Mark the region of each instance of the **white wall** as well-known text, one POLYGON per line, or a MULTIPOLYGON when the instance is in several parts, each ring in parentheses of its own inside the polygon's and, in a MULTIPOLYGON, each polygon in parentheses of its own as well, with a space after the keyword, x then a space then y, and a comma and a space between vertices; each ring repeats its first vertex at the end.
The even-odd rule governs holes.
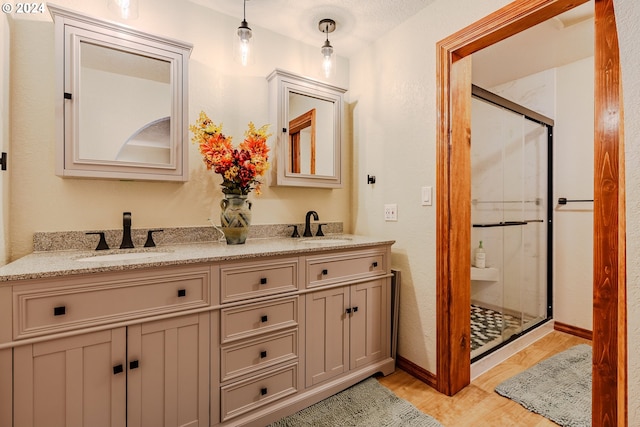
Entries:
POLYGON ((640 426, 640 363, 640 342, 637 338, 640 334, 640 193, 640 111, 640 25, 640 4, 635 0, 614 0, 619 38, 624 104, 624 127, 626 174, 626 213, 627 247, 626 264, 627 268, 628 366, 629 426, 640 426))
MULTIPOLYGON (((0 171, 0 200, 1 204, 0 211, 0 267, 9 261, 9 204, 9 173, 10 169, 8 167, 7 171, 0 171)), ((0 152, 9 152, 9 140, 10 136, 9 129, 9 68, 1 65, 0 70, 0 100, 0 152)), ((7 15, 3 13, 0 17, 0 64, 7 64, 9 60, 9 53, 10 33, 7 15)))
POLYGON ((354 232, 395 239, 391 264, 402 271, 402 282, 398 354, 432 372, 436 370, 435 206, 421 206, 421 186, 435 186, 436 91, 436 42, 505 5, 509 1, 495 0, 479 2, 467 1, 462 8, 459 1, 438 0, 414 16, 351 59, 350 99, 353 116, 354 174, 353 206, 355 218, 354 232), (398 222, 385 222, 383 215, 385 203, 398 203, 398 222), (376 176, 376 184, 367 185, 367 174, 376 176))
POLYGON ((556 125, 554 129, 554 285, 554 319, 559 322, 592 331, 593 305, 593 203, 571 203, 563 206, 556 204, 558 196, 570 199, 593 199, 593 167, 594 151, 593 147, 594 133, 593 118, 594 104, 593 89, 594 73, 593 56, 556 69, 557 88, 556 95, 556 125))
MULTIPOLYGON (((222 196, 220 176, 206 170, 196 146, 190 143, 189 159, 190 179, 188 183, 131 182, 100 180, 64 179, 54 176, 54 30, 49 14, 12 16, 11 83, 12 168, 11 215, 11 260, 32 252, 32 232, 121 228, 122 211, 133 212, 133 226, 137 228, 192 226, 208 225, 207 218, 219 218, 219 202, 222 196)), ((140 1, 138 19, 125 23, 137 29, 192 43, 194 47, 190 60, 189 93, 189 117, 192 124, 202 109, 217 123, 223 122, 225 133, 233 136, 236 144, 241 140, 248 122, 252 121, 258 126, 268 122, 268 87, 266 76, 277 67, 324 81, 317 49, 253 25, 255 64, 245 69, 233 61, 231 51, 238 20, 186 1, 157 3, 140 1)), ((263 186, 263 196, 252 195, 254 224, 302 222, 306 211, 312 209, 318 211, 321 221, 344 221, 346 231, 350 231, 350 142, 347 138, 343 155, 345 189, 315 189, 272 187, 263 186)), ((114 20, 105 0, 59 0, 56 4, 95 16, 114 20)), ((335 86, 348 87, 350 65, 344 58, 338 58, 337 75, 328 81, 335 86)))

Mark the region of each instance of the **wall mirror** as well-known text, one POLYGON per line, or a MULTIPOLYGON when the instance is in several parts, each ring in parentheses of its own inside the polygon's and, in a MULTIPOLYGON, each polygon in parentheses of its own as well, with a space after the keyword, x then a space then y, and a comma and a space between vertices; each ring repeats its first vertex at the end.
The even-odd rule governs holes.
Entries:
POLYGON ((56 95, 57 148, 56 175, 67 177, 184 181, 188 179, 187 153, 188 145, 188 113, 187 92, 188 60, 192 48, 189 44, 140 32, 131 28, 85 16, 57 6, 49 6, 55 24, 57 81, 56 95))
POLYGON ((341 138, 342 132, 343 96, 346 90, 318 81, 277 69, 268 76, 270 99, 270 121, 276 124, 276 136, 275 157, 270 181, 270 185, 326 188, 342 188, 341 171, 341 138))

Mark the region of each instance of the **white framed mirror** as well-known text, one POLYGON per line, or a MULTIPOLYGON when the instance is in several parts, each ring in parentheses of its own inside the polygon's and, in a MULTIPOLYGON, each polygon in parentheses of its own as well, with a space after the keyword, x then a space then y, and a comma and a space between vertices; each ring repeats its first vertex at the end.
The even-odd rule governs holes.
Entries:
POLYGON ((192 48, 190 44, 141 32, 124 26, 90 17, 56 6, 48 5, 54 19, 56 51, 56 112, 57 134, 56 174, 63 177, 102 178, 143 180, 186 181, 188 177, 188 110, 187 95, 188 59, 192 48))
POLYGON ((270 101, 270 121, 275 124, 276 133, 275 155, 270 184, 281 186, 295 186, 321 188, 342 188, 341 167, 343 105, 343 95, 347 90, 285 71, 277 69, 268 76, 270 101))

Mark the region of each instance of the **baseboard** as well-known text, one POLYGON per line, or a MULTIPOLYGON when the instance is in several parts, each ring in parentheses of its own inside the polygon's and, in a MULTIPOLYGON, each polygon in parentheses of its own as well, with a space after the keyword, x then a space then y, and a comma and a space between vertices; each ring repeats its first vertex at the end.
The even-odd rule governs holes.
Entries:
POLYGON ((582 338, 586 339, 591 340, 593 339, 593 335, 592 331, 574 326, 555 321, 554 324, 554 329, 560 332, 562 332, 582 338))
POLYGON ((399 355, 396 355, 396 366, 435 389, 437 389, 437 379, 435 375, 427 370, 406 359, 399 355))

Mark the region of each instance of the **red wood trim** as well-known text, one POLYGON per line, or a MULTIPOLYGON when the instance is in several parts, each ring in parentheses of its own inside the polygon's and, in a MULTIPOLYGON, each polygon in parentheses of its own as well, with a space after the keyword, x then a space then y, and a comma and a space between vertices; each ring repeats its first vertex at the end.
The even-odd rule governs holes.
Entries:
MULTIPOLYGON (((452 117, 452 109, 465 112, 463 95, 464 87, 468 84, 465 72, 458 72, 454 65, 472 53, 509 37, 587 1, 583 0, 518 0, 437 43, 436 50, 437 105, 436 166, 436 186, 439 190, 436 195, 436 277, 437 369, 438 391, 448 395, 453 395, 470 383, 470 361, 468 345, 470 339, 469 302, 470 279, 467 259, 470 255, 470 200, 461 203, 470 187, 470 167, 456 163, 460 159, 464 160, 468 154, 470 122, 466 117, 452 117)), ((470 95, 466 102, 470 104, 470 95)))
POLYGON ((595 0, 595 100, 594 181, 594 250, 593 351, 592 426, 613 426, 622 427, 627 426, 627 411, 626 304, 625 223, 623 125, 621 101, 620 60, 613 0, 595 0))
POLYGON ((402 356, 396 355, 396 362, 397 368, 401 369, 416 378, 430 386, 436 390, 437 382, 436 376, 432 373, 407 359, 403 358, 402 356))
POLYGON ((554 330, 565 333, 585 339, 592 340, 593 332, 590 330, 585 329, 570 325, 555 321, 554 324, 554 330))

